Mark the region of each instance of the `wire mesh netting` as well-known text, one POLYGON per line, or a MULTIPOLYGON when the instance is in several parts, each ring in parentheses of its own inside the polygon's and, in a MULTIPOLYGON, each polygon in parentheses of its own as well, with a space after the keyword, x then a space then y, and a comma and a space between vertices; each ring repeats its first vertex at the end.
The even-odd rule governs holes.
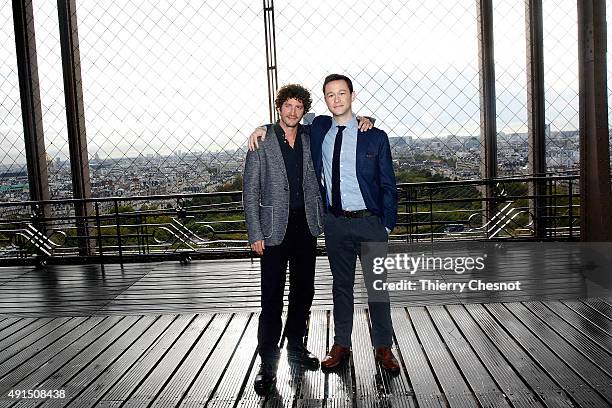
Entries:
POLYGON ((476 10, 473 3, 445 1, 435 3, 391 1, 382 3, 363 1, 325 3, 321 2, 304 7, 294 2, 276 1, 275 5, 276 35, 279 84, 298 81, 313 91, 313 111, 323 115, 327 110, 322 98, 322 84, 326 75, 333 72, 346 74, 353 79, 357 97, 354 107, 357 113, 374 116, 376 125, 388 133, 398 169, 425 169, 443 176, 478 177, 480 150, 479 135, 478 66, 476 32, 476 10))
POLYGON ((525 3, 513 1, 495 1, 493 10, 495 54, 497 129, 498 135, 497 146, 498 176, 506 176, 531 173, 528 164, 527 92, 526 51, 526 39, 525 30, 516 29, 525 25, 525 3))
POLYGON ((3 41, 0 42, 0 172, 1 176, 0 195, 3 200, 18 201, 25 201, 29 199, 29 191, 24 144, 23 127, 22 123, 18 75, 16 55, 12 8, 10 2, 3 2, 0 6, 0 26, 3 41))
POLYGON ((546 153, 547 171, 556 173, 577 170, 579 165, 579 137, 578 132, 579 124, 578 61, 577 16, 577 8, 575 3, 552 0, 543 0, 544 71, 546 110, 545 114, 547 126, 546 139, 546 153))
POLYGON ((204 2, 131 0, 124 2, 77 2, 85 114, 91 164, 92 189, 97 196, 143 195, 207 191, 228 181, 242 168, 245 152, 246 133, 267 118, 265 54, 261 4, 243 1, 210 4, 204 2))

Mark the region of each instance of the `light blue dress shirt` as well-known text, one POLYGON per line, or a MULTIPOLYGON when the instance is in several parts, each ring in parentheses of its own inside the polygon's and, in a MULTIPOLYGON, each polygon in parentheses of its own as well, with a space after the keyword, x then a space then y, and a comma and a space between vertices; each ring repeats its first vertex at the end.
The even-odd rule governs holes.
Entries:
MULTIPOLYGON (((354 114, 341 135, 343 135, 340 157, 340 189, 343 210, 350 211, 365 210, 366 206, 363 199, 357 178, 356 167, 356 157, 357 141, 358 123, 354 114)), ((333 153, 336 135, 338 130, 336 121, 332 117, 332 124, 323 141, 322 149, 324 178, 328 202, 331 207, 332 187, 332 171, 333 153)))

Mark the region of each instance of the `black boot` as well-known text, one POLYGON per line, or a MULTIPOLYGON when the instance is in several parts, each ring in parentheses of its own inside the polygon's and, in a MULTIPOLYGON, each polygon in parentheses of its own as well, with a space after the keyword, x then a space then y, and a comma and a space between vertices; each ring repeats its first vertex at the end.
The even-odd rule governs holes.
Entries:
POLYGON ((287 347, 287 353, 289 360, 301 364, 304 368, 315 370, 319 368, 319 359, 312 353, 300 342, 288 342, 287 347))
POLYGON ((255 378, 254 384, 254 388, 256 393, 261 396, 267 395, 274 389, 276 381, 276 365, 270 363, 262 362, 260 365, 259 370, 255 378))

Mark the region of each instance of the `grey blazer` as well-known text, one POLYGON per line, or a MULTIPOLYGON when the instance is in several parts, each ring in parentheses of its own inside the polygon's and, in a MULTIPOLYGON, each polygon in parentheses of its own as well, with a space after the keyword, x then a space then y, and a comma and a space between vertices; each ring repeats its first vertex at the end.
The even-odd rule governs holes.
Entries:
MULTIPOLYGON (((278 140, 273 128, 269 125, 265 140, 259 144, 259 149, 247 153, 243 179, 243 202, 249 242, 251 244, 259 240, 264 240, 266 246, 278 245, 282 242, 286 232, 288 222, 290 197, 286 168, 278 140)), ((308 226, 313 236, 319 236, 323 231, 323 207, 311 157, 309 136, 302 132, 303 168, 303 186, 305 209, 308 226)))

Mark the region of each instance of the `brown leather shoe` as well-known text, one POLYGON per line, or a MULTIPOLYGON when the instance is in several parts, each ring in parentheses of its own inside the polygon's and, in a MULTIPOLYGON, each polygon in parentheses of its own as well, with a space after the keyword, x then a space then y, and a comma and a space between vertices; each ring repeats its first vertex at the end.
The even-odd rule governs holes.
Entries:
POLYGON ((334 343, 330 351, 321 362, 321 368, 324 370, 329 370, 338 367, 349 355, 350 351, 350 347, 345 347, 338 344, 334 343))
POLYGON ((393 374, 398 374, 400 370, 400 366, 397 360, 389 347, 378 347, 376 351, 375 357, 377 361, 379 361, 384 369, 393 374))

